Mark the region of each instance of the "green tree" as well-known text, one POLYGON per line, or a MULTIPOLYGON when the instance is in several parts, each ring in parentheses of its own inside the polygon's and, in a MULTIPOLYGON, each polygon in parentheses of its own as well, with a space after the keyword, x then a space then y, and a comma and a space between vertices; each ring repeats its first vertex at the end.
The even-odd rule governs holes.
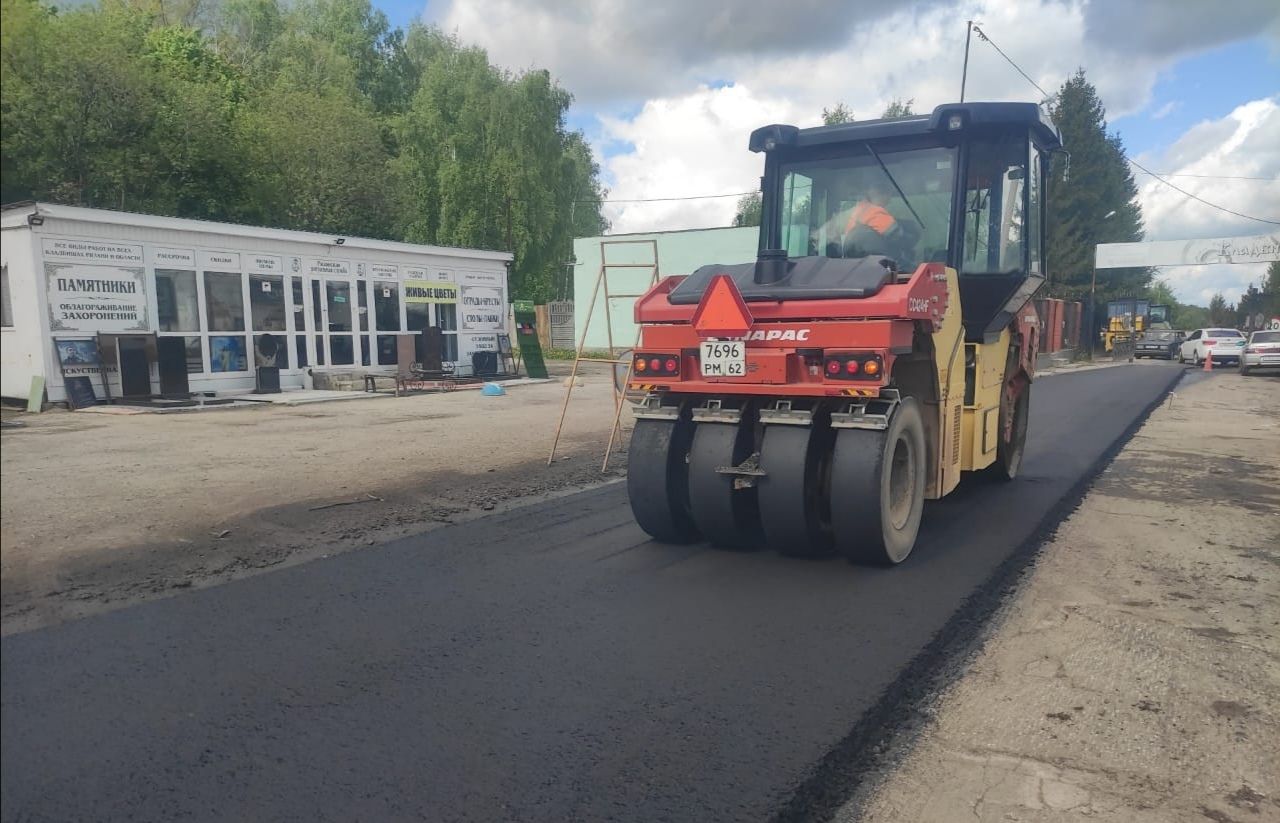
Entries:
MULTIPOLYGON (((1048 266, 1051 278, 1050 295, 1070 299, 1088 298, 1095 248, 1100 243, 1141 241, 1144 232, 1137 189, 1119 137, 1108 132, 1104 109, 1094 87, 1081 69, 1061 87, 1053 102, 1052 113, 1070 157, 1068 179, 1066 162, 1056 162, 1049 181, 1048 266)), ((1105 270, 1097 272, 1097 295, 1100 306, 1109 300, 1142 294, 1154 276, 1149 268, 1105 270)))
POLYGON ((598 233, 603 224, 599 208, 602 198, 595 162, 587 162, 585 140, 566 131, 563 121, 571 99, 543 70, 512 76, 493 68, 484 52, 449 41, 428 57, 419 87, 395 134, 400 153, 395 163, 401 202, 416 204, 415 209, 402 209, 402 234, 417 241, 510 250, 517 256, 512 275, 513 292, 524 298, 545 299, 559 290, 575 231, 598 233))
POLYGON ((395 30, 368 0, 108 0, 57 13, 39 0, 0 0, 0 199, 36 199, 190 217, 234 220, 282 227, 513 251, 516 261, 511 281, 515 295, 537 299, 567 294, 572 238, 605 232, 600 169, 585 138, 564 125, 571 96, 541 69, 512 74, 493 67, 486 53, 423 25, 395 30))
POLYGON ((387 195, 392 185, 386 157, 378 132, 370 128, 373 118, 370 104, 335 93, 320 94, 283 85, 259 95, 245 111, 239 139, 249 165, 248 184, 251 197, 245 208, 245 217, 255 223, 336 234, 391 238, 392 204, 387 195))
POLYGON ((842 102, 838 102, 835 106, 829 109, 824 107, 822 114, 823 123, 828 126, 846 123, 854 122, 854 113, 842 102))
POLYGON ((1236 307, 1227 303, 1223 294, 1219 292, 1214 294, 1209 303, 1208 310, 1210 323, 1217 326, 1234 325, 1236 321, 1236 307))
POLYGON ((736 212, 731 225, 735 227, 752 227, 761 225, 762 205, 762 195, 757 192, 742 197, 738 200, 736 212))
POLYGON ((900 98, 895 97, 887 106, 882 114, 882 118, 898 118, 910 116, 914 114, 912 107, 914 101, 913 97, 904 101, 900 98))
POLYGON ((1173 324, 1174 328, 1190 331, 1211 325, 1210 314, 1207 308, 1202 306, 1181 304, 1175 309, 1173 324))

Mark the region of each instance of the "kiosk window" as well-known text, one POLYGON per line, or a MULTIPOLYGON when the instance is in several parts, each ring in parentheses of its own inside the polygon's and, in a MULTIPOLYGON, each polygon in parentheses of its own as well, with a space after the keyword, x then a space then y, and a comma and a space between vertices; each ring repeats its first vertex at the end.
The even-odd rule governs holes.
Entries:
POLYGON ((250 301, 253 329, 257 331, 286 331, 285 295, 283 289, 283 278, 279 276, 249 275, 250 301))
POLYGON ((237 273, 224 273, 204 272, 206 306, 208 317, 208 327, 210 331, 244 331, 245 327, 244 305, 241 287, 241 275, 237 273))
POLYGON ((202 338, 198 336, 183 336, 185 350, 187 371, 190 375, 204 372, 203 357, 203 349, 202 338))
POLYGON ((6 327, 10 327, 14 326, 10 292, 9 274, 7 264, 0 268, 0 326, 6 327))
POLYGON ((166 332, 188 331, 199 332, 200 328, 196 275, 194 271, 169 270, 157 269, 155 273, 155 280, 159 331, 166 332))
POLYGON ((375 322, 377 331, 400 331, 399 288, 398 284, 392 283, 382 283, 374 282, 374 296, 375 322))
POLYGON ((430 326, 430 304, 422 303, 406 303, 406 309, 407 331, 420 331, 430 326))

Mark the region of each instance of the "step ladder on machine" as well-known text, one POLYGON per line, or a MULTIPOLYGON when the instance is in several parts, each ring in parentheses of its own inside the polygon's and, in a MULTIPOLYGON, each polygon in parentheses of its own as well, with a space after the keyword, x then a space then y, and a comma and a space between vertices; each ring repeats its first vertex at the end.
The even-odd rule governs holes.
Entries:
POLYGON ((613 300, 635 300, 647 293, 659 280, 658 250, 656 239, 643 240, 607 240, 600 243, 601 265, 585 317, 582 337, 577 346, 572 373, 568 381, 564 401, 547 464, 553 464, 580 365, 584 363, 609 364, 614 372, 611 376, 614 398, 614 416, 609 439, 601 466, 601 472, 606 471, 619 433, 621 412, 626 400, 626 388, 632 376, 633 361, 631 357, 619 357, 619 351, 633 351, 639 343, 640 331, 638 326, 630 349, 620 349, 615 345, 612 318, 613 300), (607 339, 608 357, 583 357, 597 299, 603 291, 604 315, 607 339), (611 269, 648 270, 650 274, 647 285, 638 293, 614 293, 610 291, 609 274, 611 269), (647 247, 650 262, 616 262, 623 251, 615 247, 647 247), (617 366, 626 366, 625 376, 620 385, 616 379, 617 366), (614 260, 609 260, 610 247, 616 248, 614 260))

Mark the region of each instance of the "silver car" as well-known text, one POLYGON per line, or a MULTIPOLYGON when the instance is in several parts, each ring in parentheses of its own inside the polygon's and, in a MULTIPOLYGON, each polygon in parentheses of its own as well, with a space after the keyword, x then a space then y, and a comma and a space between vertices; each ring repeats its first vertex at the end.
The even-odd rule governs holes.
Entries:
POLYGON ((1239 370, 1242 375, 1248 375, 1253 369, 1266 368, 1280 368, 1280 331, 1273 330, 1253 331, 1246 342, 1245 347, 1240 357, 1239 370))

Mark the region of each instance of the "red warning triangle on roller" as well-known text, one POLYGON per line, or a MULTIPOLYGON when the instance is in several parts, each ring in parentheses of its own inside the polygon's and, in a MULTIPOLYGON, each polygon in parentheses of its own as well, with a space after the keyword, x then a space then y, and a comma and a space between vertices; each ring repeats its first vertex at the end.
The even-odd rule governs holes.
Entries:
POLYGON ((720 274, 713 277, 694 314, 692 321, 693 327, 700 337, 742 337, 749 331, 754 320, 733 279, 728 274, 720 274))

